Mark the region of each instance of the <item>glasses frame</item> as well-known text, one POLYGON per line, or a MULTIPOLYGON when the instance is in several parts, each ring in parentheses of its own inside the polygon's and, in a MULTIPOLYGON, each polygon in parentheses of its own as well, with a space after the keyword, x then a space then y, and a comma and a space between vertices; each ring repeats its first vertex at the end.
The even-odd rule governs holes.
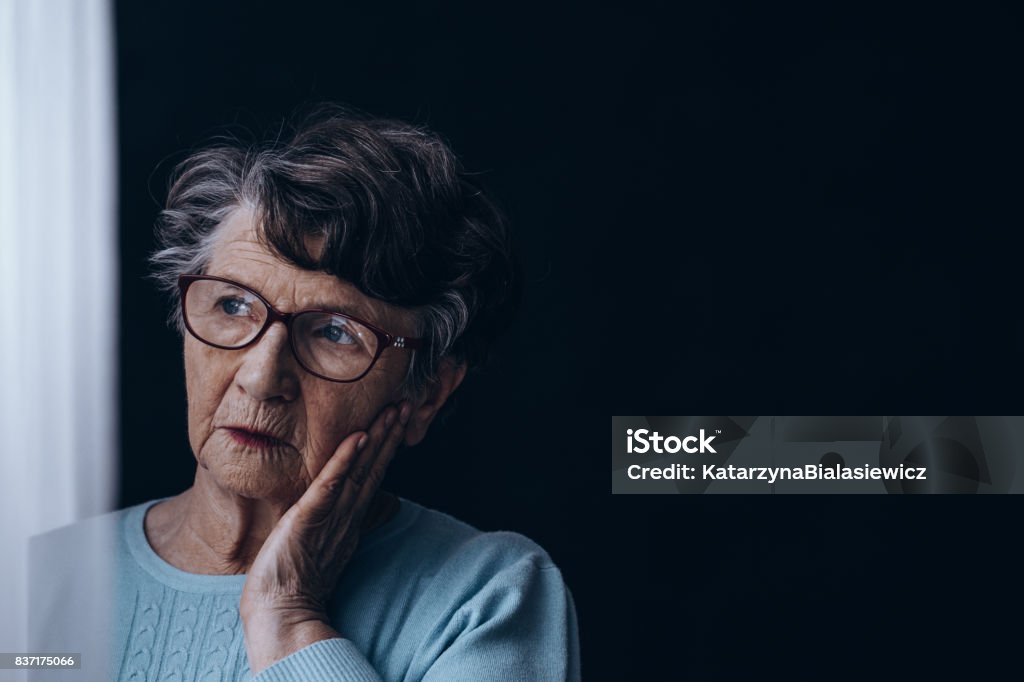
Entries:
POLYGON ((336 383, 353 383, 360 380, 368 374, 375 365, 385 349, 392 347, 402 349, 416 350, 423 346, 423 338, 406 337, 394 335, 360 318, 333 310, 323 309, 306 309, 294 312, 281 312, 269 303, 261 294, 250 287, 230 279, 206 275, 179 275, 178 281, 182 319, 186 328, 193 337, 209 346, 226 350, 241 350, 258 342, 273 323, 280 321, 285 325, 288 334, 289 346, 294 358, 304 370, 321 379, 336 383), (347 319, 364 326, 374 333, 378 341, 376 353, 366 369, 356 377, 351 379, 336 379, 321 374, 307 367, 301 358, 295 346, 295 336, 292 332, 292 323, 295 318, 305 313, 320 313, 333 315, 347 319), (195 281, 209 280, 226 283, 244 290, 250 293, 260 300, 267 310, 267 317, 262 327, 252 339, 241 345, 229 346, 212 343, 198 335, 190 324, 186 310, 186 297, 189 288, 195 281))

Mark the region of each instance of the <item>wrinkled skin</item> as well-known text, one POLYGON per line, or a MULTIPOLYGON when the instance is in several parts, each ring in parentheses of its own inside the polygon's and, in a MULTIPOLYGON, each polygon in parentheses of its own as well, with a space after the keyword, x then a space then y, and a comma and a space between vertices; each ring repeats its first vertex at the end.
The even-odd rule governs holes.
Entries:
MULTIPOLYGON (((419 443, 443 403, 464 377, 465 366, 445 361, 435 383, 414 399, 402 401, 402 384, 412 352, 388 348, 367 375, 356 383, 332 383, 313 376, 299 366, 290 349, 284 324, 274 323, 256 344, 241 350, 213 349, 187 334, 184 341, 189 441, 198 463, 195 483, 189 490, 151 508, 145 522, 147 537, 159 556, 184 571, 208 574, 247 574, 240 609, 252 673, 320 639, 340 636, 329 625, 325 611, 327 600, 353 551, 364 526, 382 522, 397 508, 393 497, 377 493, 379 484, 399 444, 419 443), (282 444, 261 447, 237 442, 228 426, 273 434, 282 444)), ((413 313, 365 296, 353 286, 324 273, 301 270, 279 260, 256 240, 250 211, 239 208, 218 229, 217 243, 206 274, 229 278, 254 289, 280 311, 320 308, 344 310, 398 335, 415 336, 413 313)))

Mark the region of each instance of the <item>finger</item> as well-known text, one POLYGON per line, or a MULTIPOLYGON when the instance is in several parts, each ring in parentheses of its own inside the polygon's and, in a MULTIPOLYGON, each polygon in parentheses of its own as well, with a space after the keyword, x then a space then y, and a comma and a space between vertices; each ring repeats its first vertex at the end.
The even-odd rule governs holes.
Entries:
MULTIPOLYGON (((330 489, 330 494, 324 494, 316 518, 332 528, 328 533, 341 546, 354 550, 354 542, 346 542, 356 537, 365 511, 358 507, 358 492, 369 487, 375 489, 378 483, 376 471, 370 466, 378 456, 380 445, 396 427, 400 420, 399 406, 389 406, 380 412, 366 433, 358 434, 354 453, 349 441, 357 434, 353 434, 343 442, 325 468, 331 470, 326 473, 332 478, 321 483, 324 490, 330 489), (344 461, 335 466, 335 459, 344 461)), ((333 550, 327 550, 325 554, 333 554, 333 550)))
POLYGON ((383 441, 379 443, 365 478, 355 491, 352 514, 354 523, 361 527, 363 518, 370 509, 371 503, 384 478, 391 461, 404 437, 405 430, 411 411, 411 405, 405 401, 400 407, 397 417, 386 434, 383 441))
POLYGON ((367 478, 377 475, 372 466, 381 442, 399 422, 400 411, 396 406, 389 406, 378 415, 367 432, 355 432, 344 439, 296 505, 305 521, 312 524, 323 522, 333 515, 339 521, 352 518, 354 504, 357 500, 357 492, 367 486, 367 478))
POLYGON ((363 483, 360 487, 356 503, 357 507, 361 502, 367 502, 372 498, 383 479, 385 473, 396 451, 404 436, 405 430, 411 410, 411 406, 408 402, 404 402, 397 412, 395 421, 379 443, 373 458, 369 463, 369 468, 363 483))
POLYGON ((349 473, 368 444, 368 435, 364 432, 353 432, 340 443, 334 454, 327 462, 307 489, 294 506, 302 518, 311 523, 319 522, 331 514, 343 492, 349 473))
POLYGON ((408 419, 409 410, 404 403, 388 410, 393 410, 371 428, 371 436, 364 452, 360 455, 358 463, 350 470, 348 483, 337 503, 338 513, 345 513, 358 526, 383 478, 398 443, 401 439, 408 419))
POLYGON ((330 501, 335 507, 347 483, 354 477, 358 481, 365 479, 365 473, 361 473, 361 468, 365 468, 365 462, 372 458, 373 443, 381 439, 392 422, 397 419, 398 411, 397 407, 389 406, 380 412, 366 432, 355 432, 344 439, 315 480, 320 481, 325 475, 331 478, 322 481, 321 486, 325 493, 330 492, 330 501), (353 438, 355 442, 355 451, 351 450, 353 438))
POLYGON ((368 440, 366 446, 352 466, 348 473, 348 482, 357 489, 364 487, 372 472, 375 460, 382 444, 398 422, 400 413, 399 406, 392 405, 385 408, 371 426, 368 433, 368 440))

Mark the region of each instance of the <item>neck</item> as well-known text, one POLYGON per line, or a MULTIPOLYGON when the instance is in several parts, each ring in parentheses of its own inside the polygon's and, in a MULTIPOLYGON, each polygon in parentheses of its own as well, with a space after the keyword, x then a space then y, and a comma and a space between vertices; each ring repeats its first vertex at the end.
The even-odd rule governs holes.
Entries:
MULTIPOLYGON (((204 470, 199 467, 193 486, 177 496, 155 505, 148 510, 144 524, 146 537, 156 553, 171 565, 190 573, 213 575, 230 575, 246 573, 270 533, 294 501, 270 501, 242 497, 213 485, 203 474, 204 470)), ((398 500, 391 493, 378 492, 365 517, 363 532, 386 522, 397 512, 398 500)))

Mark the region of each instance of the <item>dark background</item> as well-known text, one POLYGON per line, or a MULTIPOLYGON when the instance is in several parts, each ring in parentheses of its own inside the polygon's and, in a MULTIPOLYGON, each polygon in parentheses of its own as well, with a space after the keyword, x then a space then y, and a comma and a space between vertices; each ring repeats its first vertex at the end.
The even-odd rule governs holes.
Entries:
POLYGON ((524 311, 490 367, 460 388, 455 414, 421 446, 399 456, 386 484, 396 492, 485 528, 519 530, 549 549, 574 593, 580 618, 584 676, 588 679, 729 678, 767 672, 801 677, 988 672, 1014 661, 1021 600, 1016 498, 610 496, 608 429, 613 414, 1023 414, 1019 251, 1021 22, 1006 6, 759 4, 587 3, 548 5, 464 3, 242 3, 179 1, 117 2, 122 248, 122 505, 177 493, 192 482, 179 339, 164 326, 166 304, 145 277, 154 221, 172 164, 226 123, 260 130, 303 103, 331 100, 427 124, 444 134, 505 205, 520 233, 528 280, 524 311))

